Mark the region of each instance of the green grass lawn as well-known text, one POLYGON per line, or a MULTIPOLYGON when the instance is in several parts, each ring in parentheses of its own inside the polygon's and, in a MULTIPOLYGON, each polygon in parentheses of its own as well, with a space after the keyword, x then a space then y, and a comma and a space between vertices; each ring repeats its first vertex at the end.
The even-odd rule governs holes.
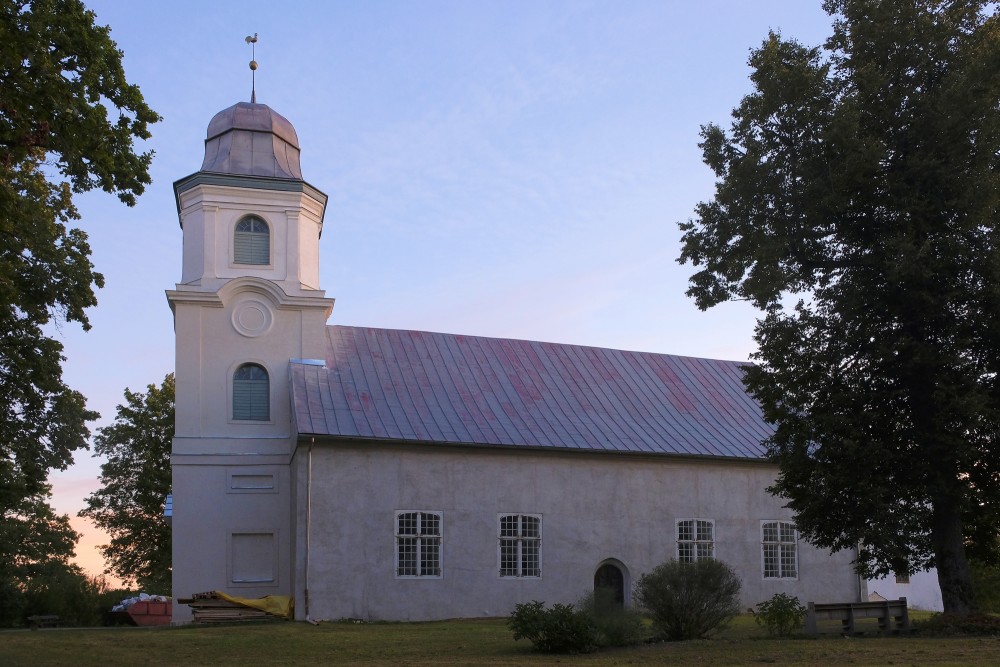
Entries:
POLYGON ((606 666, 676 665, 695 666, 775 664, 784 666, 829 665, 1000 665, 1000 639, 978 637, 935 639, 909 636, 805 639, 768 639, 747 615, 736 619, 732 626, 712 639, 647 645, 580 656, 535 654, 528 642, 514 642, 503 620, 469 620, 410 624, 282 623, 209 627, 18 630, 0 632, 0 664, 4 667, 32 667, 54 665, 81 667, 114 665, 123 667, 185 665, 373 665, 583 665, 606 666))

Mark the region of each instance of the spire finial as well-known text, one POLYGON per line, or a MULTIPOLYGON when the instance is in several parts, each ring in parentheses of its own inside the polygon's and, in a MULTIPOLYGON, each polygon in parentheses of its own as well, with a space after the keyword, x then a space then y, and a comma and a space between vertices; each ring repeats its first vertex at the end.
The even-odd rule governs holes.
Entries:
POLYGON ((248 36, 244 39, 248 45, 251 45, 252 51, 252 58, 249 64, 249 66, 252 72, 252 86, 251 103, 256 104, 255 85, 255 72, 258 66, 258 65, 255 59, 255 45, 258 40, 258 34, 255 32, 253 36, 248 36))

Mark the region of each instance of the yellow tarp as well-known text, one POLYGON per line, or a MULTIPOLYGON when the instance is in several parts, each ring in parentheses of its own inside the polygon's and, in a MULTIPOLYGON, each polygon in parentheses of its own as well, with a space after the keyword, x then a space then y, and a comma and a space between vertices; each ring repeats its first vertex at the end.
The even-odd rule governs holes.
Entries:
POLYGON ((213 591, 217 596, 228 601, 260 610, 276 616, 287 618, 292 618, 294 606, 293 598, 290 596, 280 596, 276 595, 259 598, 247 598, 232 596, 220 591, 213 591))

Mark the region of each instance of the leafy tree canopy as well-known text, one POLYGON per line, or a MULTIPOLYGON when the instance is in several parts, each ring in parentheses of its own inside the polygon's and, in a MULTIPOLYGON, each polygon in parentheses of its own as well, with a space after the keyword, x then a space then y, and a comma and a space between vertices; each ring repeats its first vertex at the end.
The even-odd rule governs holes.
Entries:
POLYGON ((70 526, 68 515, 58 515, 48 503, 51 488, 43 484, 38 494, 21 498, 0 508, 0 627, 16 625, 23 621, 26 590, 36 583, 48 579, 48 575, 54 571, 68 571, 76 567, 69 563, 79 536, 70 526))
POLYGON ((729 300, 748 300, 764 311, 754 334, 759 347, 745 381, 776 430, 766 445, 781 471, 771 491, 788 499, 802 534, 815 544, 837 550, 863 545, 858 562, 863 573, 909 572, 936 565, 947 612, 966 612, 975 606, 965 548, 993 559, 1000 520, 1000 235, 997 218, 1000 201, 1000 23, 994 3, 975 0, 828 0, 823 6, 834 18, 832 35, 822 48, 810 48, 773 32, 750 56, 752 90, 733 111, 731 128, 702 127, 703 158, 718 177, 714 199, 697 205, 694 219, 683 224, 682 262, 697 266, 688 293, 702 309, 729 300))
POLYGON ((145 394, 125 390, 126 403, 118 406, 116 420, 112 425, 99 429, 95 442, 95 455, 108 458, 101 468, 101 488, 86 499, 87 506, 79 515, 91 519, 111 536, 110 544, 100 547, 110 572, 152 593, 169 594, 171 587, 171 531, 164 518, 164 501, 171 487, 170 456, 174 425, 174 406, 175 386, 173 374, 168 374, 160 387, 149 385, 145 394))
POLYGON ((67 387, 62 380, 62 344, 44 334, 43 327, 53 321, 78 322, 86 329, 90 328, 85 309, 96 304, 94 288, 103 286, 103 277, 93 269, 86 233, 69 225, 79 217, 71 195, 100 187, 131 206, 150 181, 148 169, 152 154, 135 152, 133 140, 149 138, 148 125, 160 119, 144 102, 138 88, 126 82, 121 57, 107 27, 96 26, 95 16, 78 0, 0 0, 0 514, 43 492, 48 471, 69 466, 73 451, 85 447, 89 434, 85 422, 98 418, 95 412, 87 410, 83 396, 67 387))
POLYGON ((80 567, 70 562, 79 535, 71 528, 68 515, 58 515, 48 503, 50 492, 47 485, 39 495, 20 499, 15 506, 4 509, 0 521, 0 628, 26 626, 28 617, 34 614, 56 614, 64 625, 100 625, 103 619, 103 612, 122 597, 121 592, 112 592, 103 578, 88 577, 80 567))
POLYGON ((73 556, 78 534, 70 527, 68 515, 57 515, 52 507, 48 505, 49 488, 47 486, 40 495, 20 499, 15 506, 4 509, 0 529, 0 571, 5 574, 2 578, 25 582, 38 575, 49 561, 65 563, 73 556))

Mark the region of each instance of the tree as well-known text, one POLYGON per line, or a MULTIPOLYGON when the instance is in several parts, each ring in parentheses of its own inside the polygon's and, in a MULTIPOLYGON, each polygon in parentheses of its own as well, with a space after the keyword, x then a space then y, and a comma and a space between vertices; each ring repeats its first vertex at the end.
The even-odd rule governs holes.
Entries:
POLYGON ((101 488, 86 498, 87 507, 78 514, 91 519, 111 536, 110 543, 100 548, 108 566, 107 571, 127 581, 136 582, 140 588, 156 593, 168 593, 171 589, 171 532, 163 514, 165 498, 171 487, 170 455, 174 426, 174 407, 175 385, 173 374, 168 374, 160 387, 149 385, 145 394, 125 390, 126 403, 118 406, 116 420, 112 425, 99 429, 95 442, 95 456, 106 456, 108 461, 101 466, 101 488))
POLYGON ((57 515, 47 501, 51 491, 48 485, 43 485, 36 495, 22 498, 0 509, 0 628, 20 624, 23 620, 27 590, 36 582, 43 580, 54 571, 70 570, 69 558, 74 555, 74 548, 79 536, 70 526, 68 515, 57 515))
POLYGON ((89 577, 77 564, 49 562, 41 572, 27 583, 24 593, 24 612, 21 621, 23 625, 30 625, 27 619, 33 615, 58 615, 60 625, 75 626, 98 626, 104 623, 105 615, 116 602, 122 599, 121 591, 113 592, 102 577, 89 577))
POLYGON ((752 90, 734 110, 729 132, 711 124, 702 128, 703 159, 718 176, 714 200, 697 205, 695 219, 681 224, 684 245, 679 261, 699 267, 687 291, 703 309, 728 300, 748 300, 763 311, 754 335, 759 347, 745 380, 776 432, 765 444, 780 473, 770 491, 787 499, 803 537, 833 551, 862 545, 858 565, 862 574, 904 573, 936 565, 946 612, 967 612, 976 608, 965 548, 993 559, 1000 520, 1000 238, 996 215, 1000 207, 1000 20, 992 3, 976 0, 827 0, 823 7, 834 17, 833 33, 823 48, 809 48, 773 33, 750 55, 752 90))
POLYGON ((94 288, 103 286, 103 277, 93 269, 86 233, 67 225, 79 217, 71 196, 98 187, 131 206, 150 181, 148 170, 152 152, 135 153, 133 140, 149 138, 148 124, 160 119, 144 102, 139 89, 125 80, 120 53, 107 28, 94 25, 95 16, 78 0, 0 0, 0 297, 0 517, 5 517, 25 499, 36 498, 43 492, 49 470, 67 468, 75 451, 86 447, 89 432, 85 424, 99 416, 86 408, 84 396, 66 386, 62 378, 62 344, 42 331, 51 322, 78 322, 85 330, 90 328, 85 309, 96 304, 94 288))

